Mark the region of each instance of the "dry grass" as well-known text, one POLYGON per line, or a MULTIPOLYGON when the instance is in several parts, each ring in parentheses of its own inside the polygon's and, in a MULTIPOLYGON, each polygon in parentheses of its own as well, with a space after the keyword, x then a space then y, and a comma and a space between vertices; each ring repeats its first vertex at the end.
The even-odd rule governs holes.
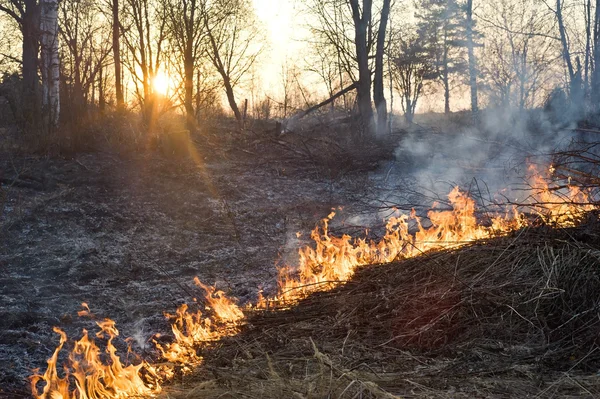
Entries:
POLYGON ((600 327, 600 231, 597 215, 590 215, 588 222, 579 228, 560 230, 542 227, 520 231, 511 236, 478 243, 465 248, 428 254, 396 263, 362 268, 350 282, 330 292, 314 295, 291 309, 252 314, 243 332, 204 354, 207 363, 196 375, 185 377, 180 386, 168 394, 175 398, 358 398, 422 397, 441 398, 496 397, 600 397, 600 378, 595 374, 600 367, 599 335, 600 327))

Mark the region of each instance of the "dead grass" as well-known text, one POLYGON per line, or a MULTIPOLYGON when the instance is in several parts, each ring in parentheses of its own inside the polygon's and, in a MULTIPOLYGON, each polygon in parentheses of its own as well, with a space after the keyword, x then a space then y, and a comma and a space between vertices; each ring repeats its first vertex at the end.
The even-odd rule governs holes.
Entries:
POLYGON ((252 313, 242 334, 221 343, 220 347, 205 352, 206 363, 196 375, 182 379, 180 386, 168 394, 175 398, 355 398, 428 397, 433 398, 504 397, 600 397, 600 378, 595 374, 600 367, 599 335, 600 327, 600 229, 597 215, 590 215, 589 221, 579 228, 558 230, 542 227, 519 231, 511 236, 478 243, 465 248, 428 254, 401 262, 362 268, 350 282, 330 292, 313 295, 292 309, 252 313))

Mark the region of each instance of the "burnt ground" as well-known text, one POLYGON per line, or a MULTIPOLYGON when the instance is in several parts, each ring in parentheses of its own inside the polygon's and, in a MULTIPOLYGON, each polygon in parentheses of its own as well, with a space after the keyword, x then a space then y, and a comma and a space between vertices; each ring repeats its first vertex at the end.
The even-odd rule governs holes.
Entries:
POLYGON ((203 294, 192 284, 195 276, 205 283, 213 284, 244 303, 254 300, 260 288, 272 293, 276 288, 276 263, 294 263, 297 248, 307 242, 309 231, 334 208, 344 206, 332 228, 358 236, 367 227, 382 226, 381 220, 393 212, 395 207, 407 210, 419 205, 426 209, 434 201, 444 202, 444 195, 457 183, 475 193, 488 189, 473 184, 475 176, 507 188, 515 164, 513 154, 495 141, 419 130, 412 135, 395 137, 387 146, 387 159, 377 152, 356 161, 352 154, 369 152, 367 147, 342 142, 351 138, 343 128, 339 140, 323 139, 318 131, 304 137, 298 132, 285 137, 261 136, 238 141, 238 137, 198 147, 200 155, 194 162, 191 158, 166 156, 159 151, 80 153, 67 158, 18 155, 0 147, 0 398, 30 397, 27 378, 38 367, 42 368, 59 341, 51 327, 60 326, 72 338, 79 338, 83 328, 96 332, 94 321, 76 315, 86 301, 97 318, 113 318, 121 334, 116 346, 125 354, 127 337, 131 337, 134 351, 149 359, 156 355, 149 342, 154 333, 170 333, 164 312, 174 312, 179 305, 203 294), (485 147, 479 158, 470 156, 485 147), (298 240, 296 232, 305 233, 298 240))
POLYGON ((268 291, 275 290, 276 262, 292 257, 298 244, 295 232, 307 232, 335 206, 346 205, 366 187, 367 174, 327 177, 308 163, 286 162, 284 153, 278 159, 259 157, 249 151, 224 152, 203 158, 201 168, 191 161, 174 160, 155 153, 122 156, 102 152, 77 155, 69 159, 10 155, 6 152, 0 154, 0 178, 2 182, 0 264, 0 396, 28 397, 28 377, 33 368, 42 367, 59 341, 52 326, 63 328, 71 338, 80 337, 82 327, 95 332, 93 321, 76 317, 84 301, 98 318, 110 317, 116 321, 122 337, 134 337, 134 350, 144 354, 152 334, 170 331, 163 312, 172 312, 181 304, 201 295, 192 282, 196 275, 205 283, 213 284, 244 302, 254 300, 260 287, 268 291))

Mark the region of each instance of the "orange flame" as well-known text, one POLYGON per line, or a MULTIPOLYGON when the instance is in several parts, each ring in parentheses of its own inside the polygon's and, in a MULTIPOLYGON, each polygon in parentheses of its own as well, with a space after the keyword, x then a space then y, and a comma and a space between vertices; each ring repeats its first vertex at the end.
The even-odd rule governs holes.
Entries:
MULTIPOLYGON (((284 266, 279 269, 278 278, 278 294, 269 300, 259 296, 258 308, 265 308, 271 304, 288 304, 293 303, 315 292, 328 290, 350 278, 358 267, 369 264, 387 263, 399 258, 411 258, 427 251, 458 247, 474 241, 507 234, 532 224, 532 220, 514 206, 506 208, 503 212, 491 215, 489 226, 480 224, 476 216, 476 202, 456 186, 447 196, 452 210, 432 210, 427 213, 431 226, 427 228, 423 227, 421 220, 414 211, 409 215, 402 215, 388 219, 385 236, 378 242, 368 242, 364 239, 353 240, 350 236, 335 237, 329 234, 329 224, 335 213, 322 220, 321 226, 317 226, 311 233, 311 237, 315 244, 315 248, 308 246, 299 250, 299 267, 284 266), (409 234, 409 221, 414 221, 417 227, 415 234, 409 234)), ((576 225, 587 212, 597 209, 589 194, 574 186, 558 187, 551 187, 541 175, 531 168, 531 195, 528 202, 525 206, 539 216, 544 223, 558 227, 571 227, 576 225)))
MULTIPOLYGON (((453 248, 475 241, 505 234, 530 225, 533 221, 514 205, 489 216, 489 224, 481 224, 476 215, 476 202, 457 187, 448 195, 450 210, 432 210, 428 212, 429 227, 425 227, 414 210, 410 215, 401 214, 387 220, 385 236, 377 243, 364 238, 354 239, 347 235, 336 237, 329 233, 329 223, 336 213, 332 213, 310 233, 316 247, 308 246, 299 250, 299 264, 297 268, 286 266, 280 268, 278 275, 279 294, 272 298, 264 298, 260 292, 256 308, 266 308, 271 304, 287 306, 315 292, 330 289, 352 277, 358 267, 369 264, 387 263, 399 258, 410 258, 431 250, 453 248), (414 234, 409 233, 411 222, 417 230, 414 234)), ((59 354, 67 340, 66 334, 58 328, 53 328, 60 336, 60 342, 48 363, 48 367, 43 376, 36 369, 30 381, 34 399, 118 399, 142 395, 152 395, 161 391, 160 382, 172 378, 175 374, 172 364, 150 365, 144 362, 136 366, 123 366, 112 342, 118 334, 114 321, 108 319, 97 323, 101 330, 96 337, 107 339, 105 355, 84 329, 82 338, 76 342, 62 378, 56 369, 59 354), (140 376, 142 367, 153 381, 146 384, 140 376), (41 391, 37 388, 41 381, 46 382, 41 391), (109 355, 107 365, 101 360, 109 355)), ((186 304, 180 305, 175 315, 165 314, 171 321, 174 342, 165 346, 155 342, 157 348, 168 362, 180 364, 184 373, 203 362, 198 350, 212 342, 237 333, 245 315, 233 300, 214 287, 205 285, 196 277, 194 283, 205 291, 207 317, 201 311, 189 312, 186 304)), ((569 185, 564 187, 552 186, 534 170, 530 168, 532 193, 525 208, 532 211, 545 223, 558 227, 572 227, 590 211, 598 209, 588 193, 569 185)), ((80 316, 93 316, 86 303, 80 316)))
MULTIPOLYGON (((204 290, 207 303, 207 310, 211 310, 215 313, 213 317, 204 317, 201 311, 193 313, 188 312, 188 305, 184 304, 178 308, 175 315, 166 314, 167 317, 173 320, 171 327, 176 341, 164 347, 155 341, 156 346, 162 354, 164 358, 171 362, 185 365, 184 372, 189 370, 188 365, 199 365, 202 361, 202 357, 197 354, 197 348, 209 342, 218 340, 224 337, 237 334, 239 323, 246 317, 234 301, 225 296, 224 292, 210 286, 205 285, 196 277, 193 282, 204 290)), ((168 365, 161 369, 161 374, 170 372, 168 365)))
POLYGON ((60 342, 53 355, 48 361, 48 367, 44 375, 38 374, 38 370, 30 377, 32 393, 35 399, 93 399, 97 398, 118 399, 138 395, 151 395, 160 392, 160 386, 151 386, 143 381, 139 374, 144 364, 124 366, 116 352, 113 341, 119 333, 113 320, 107 319, 96 324, 102 329, 95 336, 108 339, 104 353, 108 355, 109 362, 103 362, 102 358, 106 357, 93 340, 89 338, 88 332, 84 329, 82 338, 75 342, 74 348, 70 354, 68 365, 64 369, 64 377, 60 377, 57 371, 57 362, 59 354, 67 340, 67 334, 55 326, 54 331, 60 335, 60 342), (41 392, 38 388, 39 381, 46 382, 41 392), (74 381, 74 388, 72 382, 72 376, 74 381))

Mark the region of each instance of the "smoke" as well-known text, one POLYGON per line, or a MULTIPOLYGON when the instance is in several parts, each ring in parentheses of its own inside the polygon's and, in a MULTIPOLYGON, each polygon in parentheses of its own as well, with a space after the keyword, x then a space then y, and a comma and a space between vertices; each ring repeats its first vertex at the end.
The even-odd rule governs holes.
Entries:
POLYGON ((381 186, 383 196, 378 199, 385 203, 395 202, 399 204, 430 206, 433 200, 444 200, 447 193, 455 186, 459 186, 481 200, 496 201, 499 197, 517 200, 528 194, 524 191, 527 168, 532 164, 545 171, 550 164, 552 152, 568 147, 575 139, 580 138, 574 129, 575 125, 556 120, 542 110, 523 111, 511 108, 495 108, 481 111, 478 127, 474 127, 469 114, 448 116, 434 115, 421 115, 417 125, 407 129, 395 151, 395 159, 391 165, 385 165, 387 177, 381 186))

